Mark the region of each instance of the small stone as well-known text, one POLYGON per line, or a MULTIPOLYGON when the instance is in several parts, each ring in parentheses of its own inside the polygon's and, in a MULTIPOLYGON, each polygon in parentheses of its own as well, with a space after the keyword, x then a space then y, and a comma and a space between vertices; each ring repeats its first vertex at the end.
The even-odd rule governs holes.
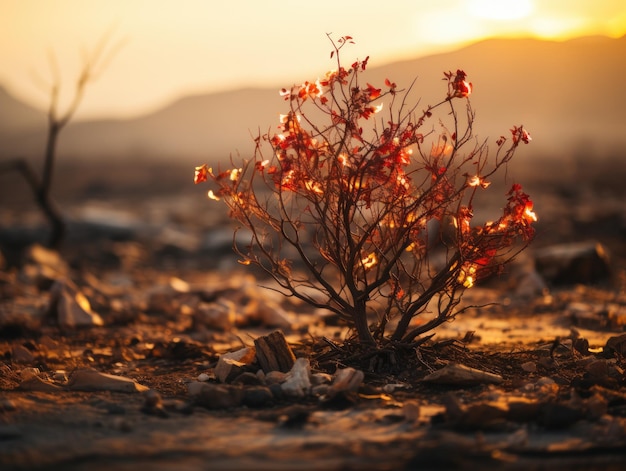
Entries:
POLYGON ((392 393, 397 390, 400 389, 404 389, 408 387, 408 385, 407 384, 399 383, 388 383, 390 384, 386 384, 382 387, 382 391, 386 393, 392 393))
POLYGON ((350 367, 342 369, 338 369, 335 374, 329 392, 330 396, 341 393, 350 393, 358 391, 359 388, 364 379, 364 373, 361 371, 350 367))
POLYGON ((229 352, 220 356, 215 369, 215 374, 218 380, 223 383, 229 382, 236 377, 245 371, 245 368, 253 363, 256 359, 256 351, 254 347, 246 347, 233 352, 229 352))
POLYGON ((55 384, 50 382, 43 379, 38 376, 32 376, 20 383, 19 389, 23 390, 45 392, 55 392, 63 390, 61 387, 55 384))
POLYGON ((311 384, 314 386, 325 384, 329 384, 332 380, 332 376, 326 373, 314 373, 312 374, 311 375, 311 384))
POLYGON ((295 362, 292 368, 287 375, 286 381, 281 386, 282 390, 287 396, 301 398, 309 394, 311 388, 310 375, 310 367, 309 360, 305 358, 298 358, 295 362))
POLYGON ((195 397, 195 400, 198 405, 211 409, 227 409, 241 406, 244 394, 243 389, 235 386, 210 383, 198 383, 202 385, 199 389, 198 393, 195 397))
POLYGON ((20 371, 20 375, 23 380, 28 379, 34 376, 39 376, 40 372, 39 368, 31 367, 27 367, 29 368, 24 368, 20 371))
POLYGON ((251 386, 261 385, 263 384, 261 379, 255 374, 251 372, 244 372, 235 378, 232 382, 232 384, 239 384, 248 386, 253 385, 251 386))
POLYGON ((223 331, 227 331, 233 328, 236 318, 236 307, 233 302, 225 299, 220 299, 215 302, 205 303, 200 303, 193 314, 193 328, 198 329, 201 327, 223 331))
POLYGON ((156 391, 151 389, 144 392, 143 395, 145 400, 144 405, 141 410, 146 414, 153 415, 158 417, 165 418, 169 417, 169 415, 165 409, 161 395, 156 391))
POLYGON ((26 282, 35 284, 40 289, 49 289, 55 281, 66 277, 69 271, 68 265, 60 256, 58 252, 44 247, 40 245, 36 244, 29 247, 24 255, 24 263, 20 273, 20 278, 26 282))
POLYGON ((456 422, 463 427, 471 429, 481 429, 487 427, 492 427, 497 424, 503 423, 508 413, 508 406, 498 403, 481 402, 483 403, 473 404, 469 405, 464 411, 462 415, 456 422))
POLYGON ((17 407, 16 402, 11 399, 5 398, 0 398, 0 412, 11 412, 17 410, 17 407))
POLYGON ((151 408, 156 407, 162 405, 162 398, 160 394, 156 391, 152 389, 144 391, 143 396, 145 400, 145 405, 151 408))
POLYGON ((171 277, 169 281, 170 286, 175 292, 180 293, 189 293, 191 289, 189 283, 179 278, 175 277, 171 277))
POLYGON ((272 402, 274 398, 272 393, 269 387, 265 386, 253 386, 244 388, 243 392, 243 396, 242 403, 247 406, 256 408, 265 406, 272 402))
MULTIPOLYGON (((511 421, 522 423, 530 422, 535 420, 539 412, 541 405, 539 401, 522 398, 516 398, 515 400, 509 401, 507 419, 511 421)), ((533 391, 534 385, 529 385, 528 393, 533 391)))
POLYGON ((22 345, 15 345, 12 349, 11 356, 12 360, 17 363, 29 364, 34 362, 35 358, 33 354, 29 349, 22 345))
POLYGON ((328 395, 331 388, 329 384, 319 384, 315 386, 312 386, 311 391, 311 395, 318 397, 322 397, 328 395))
POLYGON ((547 377, 541 377, 536 381, 536 385, 539 386, 551 385, 555 385, 556 383, 553 378, 547 377))
POLYGON ((407 400, 402 406, 402 411, 406 421, 410 423, 414 423, 418 421, 420 417, 420 405, 417 401, 411 400, 407 400))
POLYGON ((199 395, 205 383, 203 382, 191 382, 187 384, 188 394, 193 397, 199 395))
POLYGON ((267 385, 278 384, 284 383, 286 381, 288 374, 283 372, 277 371, 271 371, 266 374, 265 375, 265 382, 267 385))
POLYGON ((92 311, 89 300, 70 281, 56 281, 50 291, 50 312, 56 315, 57 321, 61 327, 70 328, 98 326, 104 325, 102 318, 96 313, 92 311))
POLYGON ((205 382, 210 380, 211 378, 211 376, 205 373, 200 373, 202 374, 198 375, 197 380, 201 382, 205 382))
POLYGON ((587 418, 591 420, 597 420, 606 414, 608 407, 608 403, 606 399, 599 394, 594 394, 585 401, 585 406, 587 413, 587 418))
POLYGON ((54 372, 53 371, 52 379, 56 382, 62 383, 66 383, 68 380, 67 372, 63 370, 58 370, 54 372))
POLYGON ((621 335, 610 337, 607 341, 603 349, 604 354, 610 357, 619 355, 623 357, 626 356, 626 334, 621 334, 621 335))
POLYGON ((593 241, 575 243, 559 244, 543 248, 535 252, 535 263, 537 271, 549 282, 557 285, 580 284, 587 284, 596 283, 609 277, 611 273, 611 264, 609 255, 607 250, 601 243, 593 241))
POLYGON ((285 396, 280 383, 275 383, 268 386, 271 392, 272 392, 272 396, 277 400, 282 400, 285 396))
POLYGON ((598 380, 599 379, 605 379, 608 377, 609 369, 607 362, 604 360, 596 360, 586 365, 585 369, 588 374, 590 378, 598 380))
POLYGON ((531 373, 535 373, 537 370, 537 365, 534 361, 529 361, 522 364, 521 363, 521 368, 526 372, 531 373))
POLYGON ((540 424, 549 429, 561 429, 569 427, 584 417, 583 411, 575 407, 565 404, 548 402, 541 405, 539 413, 538 420, 540 424))

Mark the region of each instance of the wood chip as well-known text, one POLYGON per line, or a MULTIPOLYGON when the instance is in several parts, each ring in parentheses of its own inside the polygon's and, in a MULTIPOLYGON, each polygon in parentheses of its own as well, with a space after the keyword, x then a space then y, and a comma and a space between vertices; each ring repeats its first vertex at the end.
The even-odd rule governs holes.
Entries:
POLYGON ((480 384, 500 384, 504 379, 499 375, 457 364, 449 364, 444 367, 426 376, 422 381, 440 384, 463 386, 470 386, 480 384))
POLYGON ((275 331, 267 335, 257 338, 254 342, 256 349, 257 358, 262 369, 266 373, 273 371, 289 372, 292 368, 295 362, 295 356, 291 348, 288 344, 283 333, 279 331, 275 331))

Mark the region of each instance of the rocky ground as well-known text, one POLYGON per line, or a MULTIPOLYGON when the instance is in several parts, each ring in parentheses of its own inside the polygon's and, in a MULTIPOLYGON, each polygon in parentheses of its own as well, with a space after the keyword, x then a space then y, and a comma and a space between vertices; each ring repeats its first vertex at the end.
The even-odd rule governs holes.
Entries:
POLYGON ((337 347, 350 332, 333 318, 259 287, 270 282, 238 265, 229 252, 231 229, 198 194, 139 194, 103 198, 93 183, 80 197, 63 201, 70 231, 61 252, 52 252, 35 243, 43 238, 41 215, 21 200, 1 210, 0 231, 3 253, 0 292, 0 460, 1 469, 136 469, 238 469, 623 469, 626 453, 626 230, 623 194, 543 192, 535 197, 540 218, 537 240, 507 276, 467 291, 466 304, 490 306, 471 310, 437 330, 435 337, 411 354, 386 357, 387 367, 372 373, 366 362, 349 361, 340 355, 337 347))

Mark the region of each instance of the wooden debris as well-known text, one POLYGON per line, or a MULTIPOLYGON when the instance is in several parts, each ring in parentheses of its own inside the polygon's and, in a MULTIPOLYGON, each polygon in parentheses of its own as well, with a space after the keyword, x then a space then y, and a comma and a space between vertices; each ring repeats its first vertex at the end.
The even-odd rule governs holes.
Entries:
POLYGON ((499 375, 472 368, 462 365, 452 363, 426 376, 422 381, 441 384, 460 386, 470 386, 480 384, 500 384, 504 379, 499 375))
POLYGON ((51 382, 43 379, 38 376, 34 375, 30 375, 24 380, 20 383, 19 388, 21 390, 33 391, 44 392, 56 392, 62 390, 62 387, 51 382))
POLYGON ((70 378, 68 385, 69 389, 73 390, 90 391, 100 391, 135 392, 143 392, 148 390, 149 388, 136 382, 129 378, 102 373, 90 368, 86 368, 75 371, 70 378))
POLYGON ((288 344, 282 331, 275 331, 267 335, 257 338, 254 342, 256 349, 256 355, 262 370, 266 373, 273 371, 289 372, 295 364, 295 356, 291 348, 288 344))

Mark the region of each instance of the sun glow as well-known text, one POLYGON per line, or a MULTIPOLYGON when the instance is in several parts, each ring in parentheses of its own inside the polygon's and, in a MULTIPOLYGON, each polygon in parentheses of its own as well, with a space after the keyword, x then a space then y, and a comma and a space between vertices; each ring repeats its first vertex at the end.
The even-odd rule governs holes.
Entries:
POLYGON ((468 7, 470 14, 476 17, 494 20, 512 20, 526 18, 533 12, 534 6, 531 0, 470 0, 468 7))

